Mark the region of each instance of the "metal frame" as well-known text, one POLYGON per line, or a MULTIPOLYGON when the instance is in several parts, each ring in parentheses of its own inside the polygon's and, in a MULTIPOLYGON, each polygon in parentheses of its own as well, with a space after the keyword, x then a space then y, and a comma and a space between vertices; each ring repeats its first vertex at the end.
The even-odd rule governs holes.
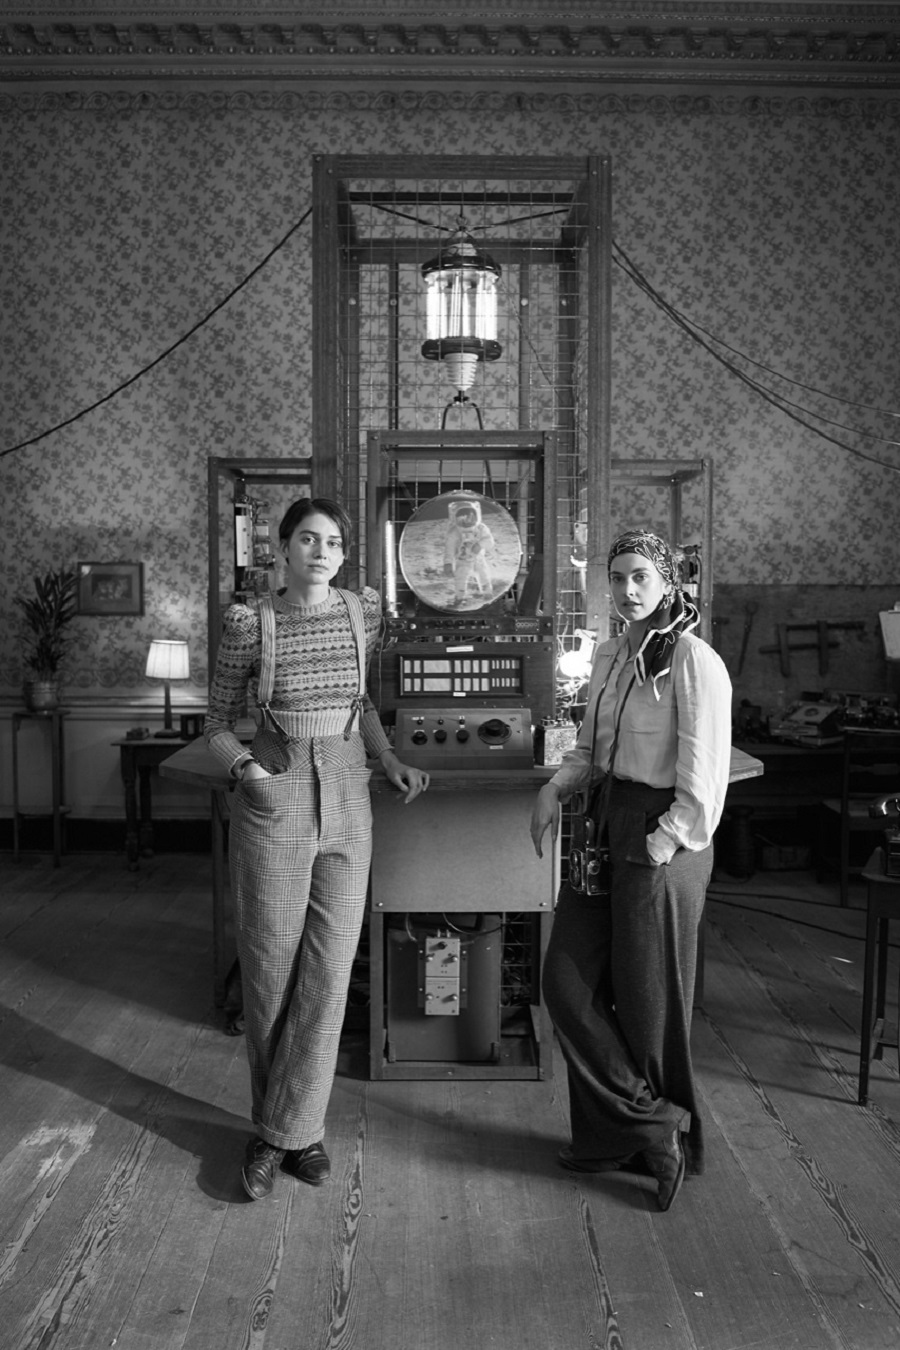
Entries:
POLYGON ((221 631, 223 607, 230 602, 227 593, 220 592, 220 572, 222 561, 220 546, 220 514, 219 505, 220 489, 223 479, 234 483, 240 478, 252 485, 285 485, 293 482, 313 495, 313 478, 319 479, 316 467, 311 459, 282 459, 272 458, 250 459, 221 458, 210 455, 208 459, 208 671, 210 681, 213 675, 221 631))
MULTIPOLYGON (((609 617, 605 564, 610 538, 609 499, 610 452, 612 261, 612 165, 607 157, 351 156, 314 156, 312 236, 313 264, 313 430, 319 491, 354 508, 356 487, 363 477, 359 461, 361 428, 355 423, 356 403, 351 394, 359 373, 359 352, 353 322, 352 290, 361 252, 354 225, 348 182, 358 179, 482 182, 562 181, 578 185, 561 231, 558 253, 584 248, 587 260, 584 295, 578 293, 578 277, 560 262, 560 286, 569 301, 565 317, 558 320, 557 342, 562 364, 580 365, 583 374, 584 404, 583 421, 576 425, 578 411, 570 401, 560 408, 561 425, 548 429, 571 437, 574 455, 580 433, 582 444, 582 471, 590 504, 586 593, 587 626, 606 636, 609 617), (587 324, 586 352, 580 349, 575 325, 582 320, 587 324)), ((517 243, 490 239, 490 252, 500 262, 517 257, 517 243)), ((402 246, 389 243, 367 256, 388 264, 400 260, 402 246)), ((409 257, 421 260, 409 245, 409 257)))

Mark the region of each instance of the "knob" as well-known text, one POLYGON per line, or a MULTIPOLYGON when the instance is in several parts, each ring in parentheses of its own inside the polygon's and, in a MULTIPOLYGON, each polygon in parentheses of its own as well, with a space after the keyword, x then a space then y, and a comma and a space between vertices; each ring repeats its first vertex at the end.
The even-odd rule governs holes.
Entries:
POLYGON ((456 733, 456 739, 460 742, 466 742, 469 738, 469 733, 467 729, 461 726, 456 733))
POLYGON ((418 729, 413 732, 411 739, 413 744, 420 745, 427 743, 427 736, 424 730, 418 729))
POLYGON ((509 724, 499 718, 491 718, 482 723, 478 729, 478 736, 486 742, 502 742, 509 738, 511 731, 509 724))
POLYGON ((445 742, 447 738, 447 731, 442 727, 438 727, 434 733, 434 738, 436 742, 441 743, 445 742))

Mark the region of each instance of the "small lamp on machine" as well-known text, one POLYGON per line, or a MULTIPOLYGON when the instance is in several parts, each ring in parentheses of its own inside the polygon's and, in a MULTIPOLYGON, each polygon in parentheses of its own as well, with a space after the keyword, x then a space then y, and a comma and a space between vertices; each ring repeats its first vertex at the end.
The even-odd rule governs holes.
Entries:
POLYGON ((148 678, 164 680, 164 728, 154 734, 158 737, 180 737, 180 730, 173 727, 170 683, 174 680, 187 680, 190 674, 189 649, 187 641, 155 639, 150 644, 145 673, 148 678))
POLYGON ((564 652, 558 660, 558 671, 565 679, 585 681, 589 678, 595 643, 595 635, 587 630, 575 629, 575 635, 576 646, 571 650, 564 652))

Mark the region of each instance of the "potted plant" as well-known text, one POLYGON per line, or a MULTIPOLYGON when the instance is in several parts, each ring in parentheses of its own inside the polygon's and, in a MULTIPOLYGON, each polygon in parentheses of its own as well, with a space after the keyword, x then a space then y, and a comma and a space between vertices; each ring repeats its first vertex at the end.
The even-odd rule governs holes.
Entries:
POLYGON ((22 610, 29 630, 24 647, 24 663, 27 674, 23 689, 26 704, 33 711, 51 710, 59 705, 59 672, 68 636, 66 629, 76 613, 76 573, 69 568, 57 568, 34 578, 34 596, 15 596, 15 602, 22 610))

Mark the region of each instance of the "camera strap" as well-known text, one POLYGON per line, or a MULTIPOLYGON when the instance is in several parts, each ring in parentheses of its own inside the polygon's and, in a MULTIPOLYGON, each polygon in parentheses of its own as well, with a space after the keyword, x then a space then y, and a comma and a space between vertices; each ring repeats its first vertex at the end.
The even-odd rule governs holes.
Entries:
MULTIPOLYGON (((632 675, 616 717, 608 769, 600 784, 588 789, 583 795, 580 814, 584 817, 586 825, 593 824, 594 828, 591 832, 595 841, 599 842, 605 833, 609 800, 615 760, 624 708, 636 680, 636 673, 632 675)), ((615 669, 615 660, 600 690, 595 704, 591 745, 592 763, 597 734, 600 703, 615 669)))

